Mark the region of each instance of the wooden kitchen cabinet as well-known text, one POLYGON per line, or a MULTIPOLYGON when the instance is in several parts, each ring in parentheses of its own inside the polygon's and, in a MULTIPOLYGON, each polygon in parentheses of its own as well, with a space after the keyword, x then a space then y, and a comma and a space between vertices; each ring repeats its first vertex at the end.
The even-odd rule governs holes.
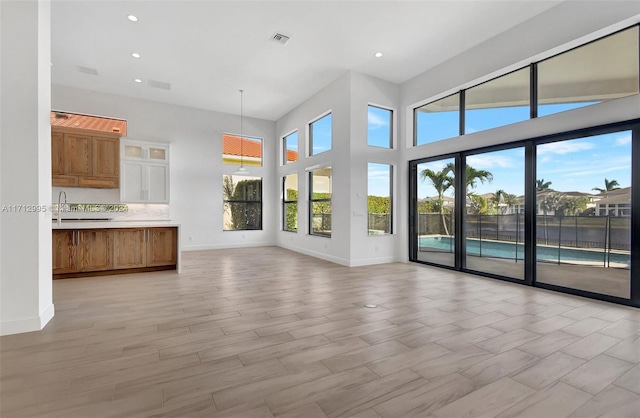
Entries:
POLYGON ((138 268, 147 266, 147 242, 146 244, 147 230, 144 228, 130 228, 126 229, 118 229, 114 230, 114 256, 113 269, 119 269, 138 268))
POLYGON ((90 131, 67 128, 52 130, 52 185, 60 187, 114 188, 119 188, 120 164, 120 147, 118 135, 96 136, 90 131))
POLYGON ((151 227, 147 228, 116 228, 53 230, 53 270, 54 278, 87 277, 87 276, 170 269, 177 267, 178 251, 178 233, 176 227, 151 227))
POLYGON ((76 230, 53 230, 52 233, 53 238, 52 241, 53 274, 70 273, 77 271, 75 237, 76 230))
POLYGON ((148 228, 147 256, 148 260, 146 265, 150 266, 154 266, 175 265, 177 261, 177 229, 168 227, 166 228, 148 228))
POLYGON ((113 268, 113 253, 112 240, 113 230, 107 229, 88 229, 86 230, 78 230, 78 247, 77 251, 78 263, 78 271, 83 272, 109 270, 113 268))

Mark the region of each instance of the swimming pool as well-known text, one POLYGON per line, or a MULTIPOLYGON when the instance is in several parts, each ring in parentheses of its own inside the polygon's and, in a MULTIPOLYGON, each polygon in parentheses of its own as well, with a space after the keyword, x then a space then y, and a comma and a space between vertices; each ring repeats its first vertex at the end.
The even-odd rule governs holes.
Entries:
MULTIPOLYGON (((538 245, 536 249, 537 257, 538 261, 543 261, 558 262, 559 254, 560 253, 560 262, 571 262, 595 264, 604 264, 606 260, 611 263, 630 265, 630 254, 615 252, 608 253, 605 261, 605 254, 603 250, 574 249, 564 247, 560 248, 551 246, 542 245, 538 245)), ((513 259, 524 260, 524 244, 473 239, 466 239, 466 248, 467 254, 479 256, 513 259)), ((432 237, 423 237, 419 238, 419 244, 421 251, 432 249, 449 251, 453 251, 453 238, 444 236, 434 236, 432 237)))

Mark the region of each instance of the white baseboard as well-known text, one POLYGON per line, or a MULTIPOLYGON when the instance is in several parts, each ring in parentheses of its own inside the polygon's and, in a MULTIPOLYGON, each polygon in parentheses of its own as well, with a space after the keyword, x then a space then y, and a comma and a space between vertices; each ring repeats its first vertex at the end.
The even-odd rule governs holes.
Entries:
POLYGON ((48 308, 43 311, 39 317, 31 319, 5 322, 0 322, 0 336, 16 334, 42 330, 53 317, 55 311, 53 303, 48 308))
POLYGON ((372 265, 381 264, 385 264, 399 262, 396 258, 392 256, 387 257, 370 258, 351 260, 349 266, 352 267, 356 267, 372 265))

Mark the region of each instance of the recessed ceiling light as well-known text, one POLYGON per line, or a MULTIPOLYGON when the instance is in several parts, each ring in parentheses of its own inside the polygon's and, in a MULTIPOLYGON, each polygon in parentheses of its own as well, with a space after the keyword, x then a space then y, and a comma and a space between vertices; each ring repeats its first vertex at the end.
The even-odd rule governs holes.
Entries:
POLYGON ((133 22, 137 22, 138 20, 138 18, 134 15, 128 15, 128 19, 133 22))
POLYGON ((138 78, 137 78, 133 80, 137 83, 142 83, 142 80, 138 78))
POLYGON ((383 55, 382 52, 377 52, 373 55, 377 58, 383 57, 381 56, 383 55))
POLYGON ((137 58, 141 58, 141 55, 139 53, 135 52, 134 51, 131 55, 133 56, 131 57, 137 58))

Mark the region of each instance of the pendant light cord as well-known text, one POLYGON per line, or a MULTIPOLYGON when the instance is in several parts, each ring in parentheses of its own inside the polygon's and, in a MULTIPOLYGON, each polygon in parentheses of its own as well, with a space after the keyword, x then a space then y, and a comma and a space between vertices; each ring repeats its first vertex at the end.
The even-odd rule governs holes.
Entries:
POLYGON ((243 144, 244 140, 243 135, 243 90, 241 89, 238 91, 240 92, 241 110, 241 118, 240 123, 241 127, 240 131, 241 133, 240 137, 241 145, 241 163, 240 167, 243 168, 243 144))

